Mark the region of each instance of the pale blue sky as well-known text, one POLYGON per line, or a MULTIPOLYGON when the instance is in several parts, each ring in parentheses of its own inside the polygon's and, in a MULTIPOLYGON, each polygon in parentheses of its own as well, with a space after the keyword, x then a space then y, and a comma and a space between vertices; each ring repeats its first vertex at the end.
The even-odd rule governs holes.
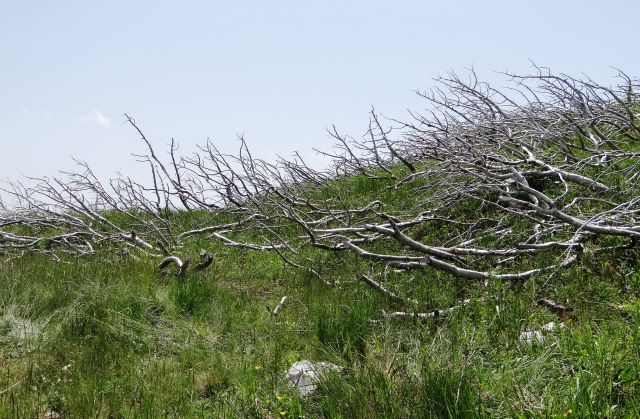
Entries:
POLYGON ((188 153, 210 136, 223 150, 235 150, 235 134, 242 131, 257 154, 265 157, 300 150, 309 155, 312 147, 327 148, 332 144, 324 128, 334 123, 344 133, 359 137, 367 126, 367 114, 371 105, 386 115, 403 118, 407 108, 419 109, 422 104, 411 91, 433 86, 432 78, 450 69, 461 71, 472 64, 488 81, 501 80, 494 70, 527 71, 531 61, 571 75, 583 72, 604 83, 614 76, 613 65, 636 77, 640 66, 637 23, 640 16, 640 1, 515 1, 271 1, 235 2, 175 1, 0 1, 0 51, 2 59, 0 74, 0 178, 16 178, 21 174, 50 175, 73 166, 70 155, 88 161, 102 177, 119 171, 136 176, 145 169, 134 165, 130 153, 144 151, 133 129, 123 125, 122 113, 132 114, 159 150, 174 136, 188 153))

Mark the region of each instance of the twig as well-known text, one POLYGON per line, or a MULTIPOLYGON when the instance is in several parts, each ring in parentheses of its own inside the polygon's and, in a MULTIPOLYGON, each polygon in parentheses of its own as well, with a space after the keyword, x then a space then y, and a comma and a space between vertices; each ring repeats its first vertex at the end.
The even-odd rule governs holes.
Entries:
POLYGON ((542 298, 537 300, 536 299, 536 304, 547 307, 548 308, 553 312, 561 315, 573 311, 573 308, 564 306, 557 303, 551 300, 542 298))
MULTIPOLYGON (((399 311, 395 312, 387 312, 382 309, 382 314, 383 318, 405 318, 424 319, 441 316, 452 312, 472 302, 472 299, 465 299, 458 303, 458 304, 448 308, 442 309, 437 309, 427 312, 403 312, 399 311)), ((485 298, 481 298, 477 300, 482 302, 485 298)), ((371 322, 375 323, 380 321, 372 320, 371 322)))
POLYGON ((397 302, 405 303, 409 302, 415 304, 419 304, 417 300, 403 298, 392 292, 387 289, 381 285, 365 274, 361 274, 358 279, 360 279, 372 288, 381 294, 390 299, 397 302))
POLYGON ((272 315, 276 315, 280 312, 283 307, 284 303, 286 302, 288 297, 287 296, 283 296, 279 303, 277 305, 272 312, 272 315))

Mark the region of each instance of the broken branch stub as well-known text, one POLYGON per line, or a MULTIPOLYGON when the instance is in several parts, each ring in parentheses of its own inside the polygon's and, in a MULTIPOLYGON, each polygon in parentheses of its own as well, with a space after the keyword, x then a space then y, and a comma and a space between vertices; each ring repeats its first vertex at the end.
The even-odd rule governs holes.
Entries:
POLYGON ((185 274, 190 264, 190 258, 187 256, 182 259, 176 256, 169 256, 164 258, 161 262, 157 267, 160 272, 164 270, 173 264, 178 268, 178 274, 182 276, 185 274))
POLYGON ((200 258, 201 260, 195 267, 196 270, 203 270, 210 266, 214 259, 213 254, 209 253, 204 250, 201 250, 200 254, 200 258))

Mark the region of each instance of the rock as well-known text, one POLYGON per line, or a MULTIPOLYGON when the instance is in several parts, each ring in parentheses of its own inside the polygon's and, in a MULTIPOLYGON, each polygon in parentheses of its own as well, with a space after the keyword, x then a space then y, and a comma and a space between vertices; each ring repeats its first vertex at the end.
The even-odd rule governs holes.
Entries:
POLYGON ((520 342, 531 343, 535 341, 539 343, 540 343, 544 342, 545 338, 543 334, 539 331, 533 330, 529 330, 531 331, 525 331, 521 332, 519 339, 520 342))
POLYGON ((559 327, 561 329, 565 327, 564 323, 557 324, 553 321, 542 326, 541 331, 533 330, 529 330, 521 332, 519 339, 520 342, 531 343, 535 341, 538 343, 542 343, 546 338, 543 332, 548 333, 552 332, 559 327))
POLYGON ((53 410, 47 410, 42 417, 42 419, 60 419, 61 417, 60 413, 57 412, 53 410))
POLYGON ((559 328, 561 329, 565 327, 565 324, 563 323, 557 324, 554 322, 550 322, 541 327, 544 332, 551 332, 557 328, 559 328))
POLYGON ((322 375, 329 371, 341 371, 343 368, 328 362, 320 362, 314 363, 307 360, 303 360, 294 363, 286 373, 285 377, 291 385, 297 387, 301 396, 305 396, 313 394, 316 389, 318 381, 321 379, 322 375))

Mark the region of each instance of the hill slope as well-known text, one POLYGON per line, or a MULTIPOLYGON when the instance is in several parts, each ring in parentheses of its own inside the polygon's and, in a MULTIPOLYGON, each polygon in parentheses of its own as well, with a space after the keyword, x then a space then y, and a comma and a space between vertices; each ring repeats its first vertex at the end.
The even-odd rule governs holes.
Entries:
POLYGON ((514 99, 477 81, 451 76, 440 81, 445 89, 424 95, 433 106, 425 115, 389 128, 372 111, 369 137, 356 141, 333 132, 338 144, 331 172, 313 171, 300 159, 270 163, 253 158, 243 140, 238 154, 225 155, 208 142, 196 156, 180 158, 172 144, 169 162, 163 162, 139 129, 149 148, 150 185, 122 178, 103 186, 86 165, 62 178, 44 178, 34 185, 14 184, 10 190, 20 205, 5 208, 0 219, 0 369, 0 415, 24 417, 56 412, 69 416, 356 417, 529 416, 533 415, 628 416, 640 414, 639 319, 638 224, 638 83, 621 74, 621 86, 612 88, 541 71, 533 76, 512 78, 522 95, 514 99), (303 398, 287 384, 283 372, 300 359, 332 362, 345 368, 324 378, 315 394, 303 398), (287 301, 273 314, 284 295, 287 301))

